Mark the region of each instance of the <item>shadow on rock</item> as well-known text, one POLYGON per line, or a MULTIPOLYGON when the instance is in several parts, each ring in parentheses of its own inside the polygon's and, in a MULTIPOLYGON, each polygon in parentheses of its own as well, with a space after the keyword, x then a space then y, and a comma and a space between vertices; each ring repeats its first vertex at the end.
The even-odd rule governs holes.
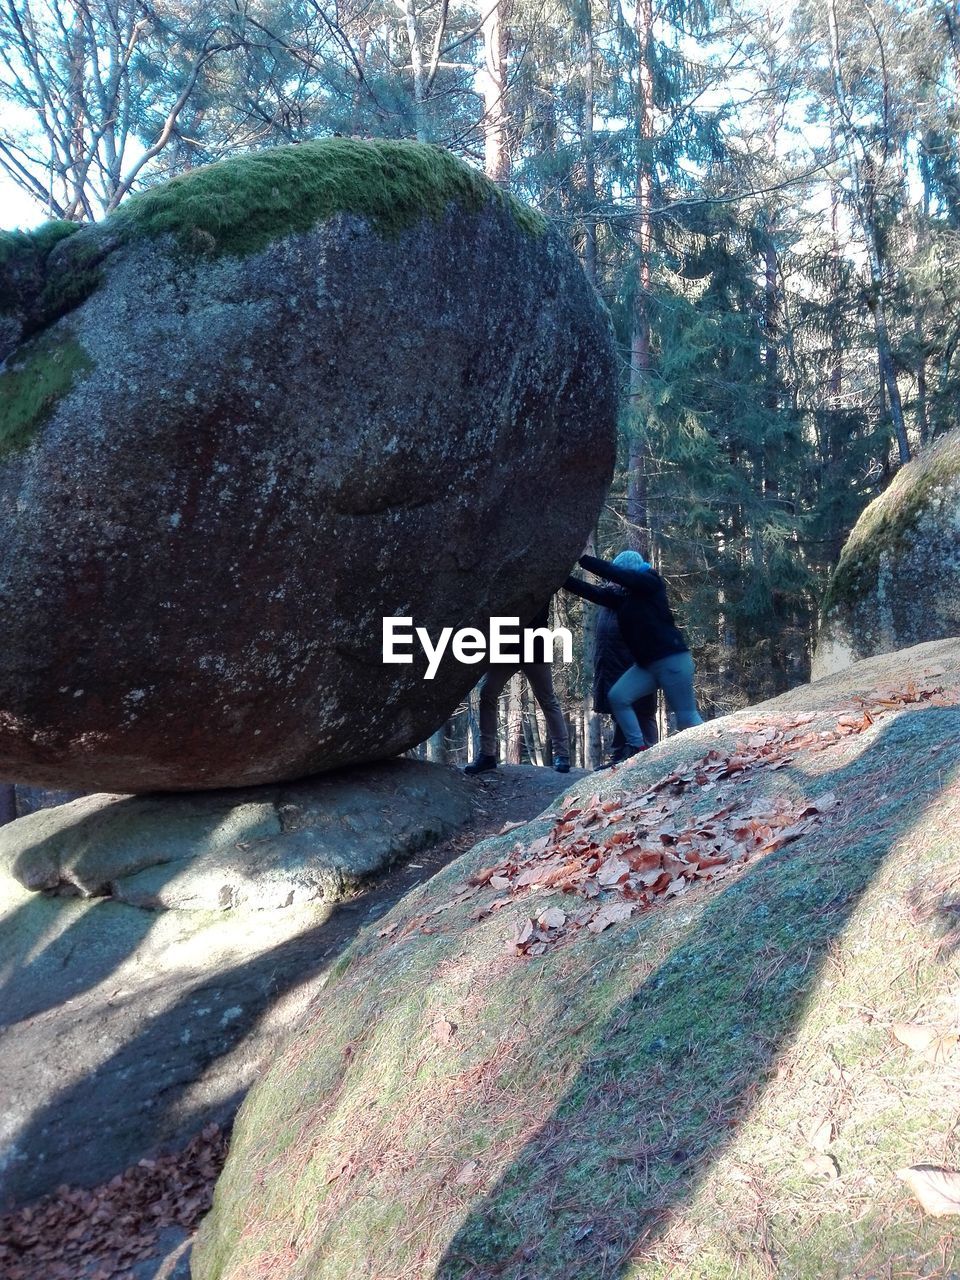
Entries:
POLYGON ((359 926, 362 914, 339 908, 353 921, 346 931, 338 920, 334 947, 327 943, 333 924, 326 920, 209 979, 195 978, 169 1003, 158 980, 157 1006, 144 1020, 142 1006, 120 988, 104 1001, 96 1044, 70 1033, 89 1017, 89 1011, 55 1011, 12 1028, 16 1040, 5 1052, 5 1165, 0 1173, 1 1203, 22 1202, 49 1191, 56 1182, 90 1185, 111 1176, 151 1150, 211 1123, 229 1121, 258 1067, 316 991, 323 974, 359 926), (20 1083, 11 1094, 11 1079, 20 1083))
POLYGON ((253 1077, 320 985, 329 962, 355 933, 361 917, 383 913, 394 900, 343 903, 367 877, 459 828, 473 814, 473 791, 458 772, 405 759, 278 787, 188 795, 129 797, 94 796, 32 815, 0 831, 0 865, 14 870, 0 885, 7 897, 0 927, 7 963, 2 974, 5 1031, 0 1031, 0 1075, 4 1080, 0 1125, 0 1204, 28 1200, 66 1182, 92 1186, 164 1143, 181 1143, 205 1123, 227 1121, 253 1077))
MULTIPOLYGON (((842 829, 820 832, 816 854, 800 857, 792 847, 766 857, 707 906, 659 967, 635 990, 616 1003, 566 1094, 487 1196, 470 1209, 434 1273, 443 1280, 573 1280, 577 1277, 640 1274, 631 1260, 652 1244, 697 1190, 761 1098, 779 1056, 804 1017, 825 960, 896 843, 910 831, 957 773, 960 756, 960 713, 930 708, 898 718, 846 767, 814 778, 789 770, 809 794, 834 789, 846 807, 842 829), (927 749, 933 741, 945 746, 935 770, 930 768, 927 749)), ((622 982, 645 926, 642 922, 621 935, 623 958, 609 962, 597 981, 622 982)))

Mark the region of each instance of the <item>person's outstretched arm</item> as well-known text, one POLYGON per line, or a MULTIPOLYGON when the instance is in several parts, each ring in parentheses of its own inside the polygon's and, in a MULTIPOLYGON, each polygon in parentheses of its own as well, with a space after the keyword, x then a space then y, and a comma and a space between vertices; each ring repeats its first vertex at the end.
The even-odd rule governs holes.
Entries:
POLYGON ((590 555, 583 555, 578 562, 581 567, 630 590, 640 593, 650 593, 656 590, 658 576, 653 569, 640 570, 624 568, 590 555))
POLYGON ((603 607, 612 607, 623 599, 622 594, 611 588, 598 586, 571 576, 563 583, 564 589, 603 607))

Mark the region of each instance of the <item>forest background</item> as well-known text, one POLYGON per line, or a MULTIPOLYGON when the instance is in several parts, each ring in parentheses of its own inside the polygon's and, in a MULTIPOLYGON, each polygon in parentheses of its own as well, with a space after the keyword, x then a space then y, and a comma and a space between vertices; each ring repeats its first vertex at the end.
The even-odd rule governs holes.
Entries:
MULTIPOLYGON (((819 600, 852 523, 903 463, 957 423, 960 327, 960 17, 946 0, 804 0, 789 6, 739 0, 273 0, 0 0, 0 163, 6 191, 26 196, 40 217, 98 219, 138 188, 230 154, 323 136, 414 138, 448 148, 548 215, 570 241, 614 318, 623 385, 619 466, 593 541, 599 555, 636 545, 663 574, 696 659, 701 710, 712 717, 776 694, 808 679, 819 600)), ((575 763, 594 766, 602 757, 601 724, 590 702, 592 611, 560 593, 556 614, 579 638, 575 664, 554 671, 574 731, 575 763)), ((544 727, 523 680, 513 680, 504 699, 501 756, 544 763, 544 727)), ((456 762, 476 748, 475 693, 421 751, 456 762)))

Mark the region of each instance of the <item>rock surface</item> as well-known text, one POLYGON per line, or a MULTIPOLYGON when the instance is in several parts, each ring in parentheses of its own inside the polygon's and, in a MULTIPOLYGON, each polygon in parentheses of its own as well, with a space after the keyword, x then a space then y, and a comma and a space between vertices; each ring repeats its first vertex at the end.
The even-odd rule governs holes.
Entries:
POLYGON ((812 666, 813 680, 840 670, 861 659, 921 643, 960 635, 960 431, 948 434, 900 470, 888 489, 865 509, 846 542, 823 603, 820 632, 812 666))
POLYGON ((435 638, 442 627, 484 626, 491 615, 530 617, 562 580, 585 542, 613 471, 616 365, 609 321, 571 251, 543 222, 447 153, 415 144, 332 141, 266 151, 197 171, 133 198, 103 224, 44 241, 17 275, 19 240, 0 243, 0 356, 0 754, 0 777, 56 789, 136 792, 261 784, 395 755, 430 734, 477 678, 477 669, 447 657, 431 682, 418 646, 411 666, 382 664, 382 617, 409 616, 435 638))
POLYGON ((181 795, 129 796, 93 795, 29 815, 0 830, 0 869, 29 890, 111 899, 142 908, 211 911, 240 907, 270 911, 317 900, 337 902, 366 878, 401 857, 441 838, 470 814, 470 785, 459 772, 404 759, 382 765, 343 771, 292 784, 181 795))
POLYGON ((765 1274, 802 1277, 873 1276, 879 1258, 894 1258, 902 1274, 953 1273, 960 1253, 939 1222, 918 1212, 892 1171, 920 1163, 957 1168, 956 1107, 957 823, 960 818, 960 642, 944 641, 869 660, 776 699, 677 735, 612 773, 578 782, 557 805, 560 811, 474 847, 358 937, 292 1041, 247 1096, 236 1123, 227 1164, 191 1257, 193 1280, 246 1280, 254 1276, 402 1276, 407 1280, 563 1280, 568 1277, 734 1276, 760 1247, 765 1274), (617 894, 620 858, 664 864, 681 853, 709 870, 605 928, 575 928, 570 919, 617 894), (592 894, 539 877, 551 838, 562 839, 575 867, 599 853, 592 894), (937 1053, 923 1057, 890 1035, 898 1022, 943 1038, 937 1053), (562 935, 519 954, 536 921, 562 935), (780 843, 766 820, 801 824, 780 843), (733 845, 726 878, 709 881, 733 845))
POLYGON ((208 1122, 228 1120, 253 1077, 321 984, 337 948, 359 923, 361 907, 338 900, 372 872, 462 826, 472 814, 475 789, 454 769, 400 760, 282 787, 199 796, 129 797, 91 796, 17 820, 0 833, 0 1206, 34 1198, 65 1182, 90 1186, 163 1145, 182 1143, 208 1122))

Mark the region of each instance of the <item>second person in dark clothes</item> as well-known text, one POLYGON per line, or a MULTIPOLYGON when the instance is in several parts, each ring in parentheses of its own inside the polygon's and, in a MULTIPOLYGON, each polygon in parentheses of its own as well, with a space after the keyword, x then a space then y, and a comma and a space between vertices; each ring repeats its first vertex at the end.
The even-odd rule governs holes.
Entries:
MULTIPOLYGON (((610 608, 600 608, 597 613, 593 653, 594 661, 593 710, 600 715, 613 715, 608 699, 609 690, 633 663, 633 657, 622 636, 616 612, 610 608)), ((657 745, 659 738, 657 723, 657 695, 655 690, 633 703, 646 747, 657 745)), ((618 723, 614 721, 615 727, 611 762, 616 763, 623 759, 626 740, 618 723)), ((624 588, 613 588, 622 592, 624 588)))
MULTIPOLYGON (((554 770, 563 773, 570 772, 568 726, 553 685, 551 664, 547 661, 546 642, 540 636, 534 639, 535 662, 521 664, 519 668, 526 677, 543 712, 550 737, 554 770)), ((480 684, 479 703, 480 755, 465 767, 464 772, 472 775, 497 768, 498 708, 500 694, 518 668, 512 664, 499 664, 489 667, 480 684)), ((524 629, 549 628, 549 600, 524 629)))
POLYGON ((570 576, 564 585, 567 589, 615 612, 622 637, 635 662, 608 691, 609 705, 626 739, 624 757, 645 749, 643 735, 633 704, 639 698, 661 688, 681 730, 702 723, 696 704, 693 683, 694 667, 692 657, 669 607, 664 581, 636 551, 620 552, 612 563, 590 556, 581 557, 578 564, 615 585, 599 587, 570 576))

